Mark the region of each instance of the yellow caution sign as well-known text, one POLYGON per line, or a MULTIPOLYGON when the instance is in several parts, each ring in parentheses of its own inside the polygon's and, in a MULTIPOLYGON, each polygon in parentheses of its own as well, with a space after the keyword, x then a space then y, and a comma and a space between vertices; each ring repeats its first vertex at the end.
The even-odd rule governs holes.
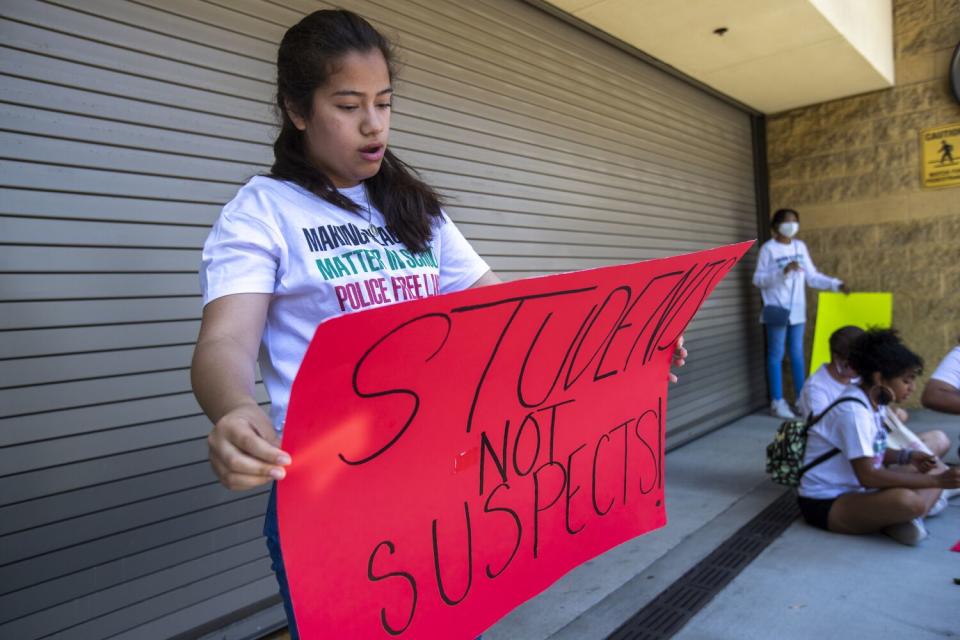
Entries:
POLYGON ((960 185, 960 123, 922 130, 920 136, 922 169, 921 167, 923 187, 934 188, 956 186, 960 185))

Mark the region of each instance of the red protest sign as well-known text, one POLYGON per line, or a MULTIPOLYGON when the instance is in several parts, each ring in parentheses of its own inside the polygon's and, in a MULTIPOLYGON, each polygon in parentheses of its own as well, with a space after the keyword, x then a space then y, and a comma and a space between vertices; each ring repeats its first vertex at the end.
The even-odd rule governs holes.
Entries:
POLYGON ((332 320, 319 326, 294 383, 282 443, 295 460, 277 490, 281 543, 299 631, 304 638, 367 638, 471 639, 522 602, 542 591, 573 567, 633 537, 664 525, 663 454, 668 370, 675 342, 713 288, 753 243, 749 242, 678 257, 515 282, 376 309, 332 320))

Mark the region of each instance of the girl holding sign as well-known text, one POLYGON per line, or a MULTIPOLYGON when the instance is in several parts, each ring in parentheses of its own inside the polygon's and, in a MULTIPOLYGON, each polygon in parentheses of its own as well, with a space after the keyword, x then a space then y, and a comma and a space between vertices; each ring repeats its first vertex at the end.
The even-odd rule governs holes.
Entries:
MULTIPOLYGON (((231 490, 248 489, 284 478, 291 457, 279 448, 292 382, 318 324, 332 317, 372 307, 500 282, 443 211, 438 195, 388 149, 394 76, 390 43, 367 22, 351 12, 330 10, 311 13, 285 33, 278 52, 276 105, 282 122, 274 147, 275 161, 268 176, 253 177, 224 208, 204 245, 201 272, 204 311, 192 368, 193 391, 214 426, 208 438, 211 464, 220 481, 231 490), (253 394, 257 358, 272 406, 269 418, 253 394)), ((293 637, 297 637, 278 538, 275 500, 271 495, 264 529, 293 637)), ((680 340, 673 363, 680 366, 686 353, 680 340)))

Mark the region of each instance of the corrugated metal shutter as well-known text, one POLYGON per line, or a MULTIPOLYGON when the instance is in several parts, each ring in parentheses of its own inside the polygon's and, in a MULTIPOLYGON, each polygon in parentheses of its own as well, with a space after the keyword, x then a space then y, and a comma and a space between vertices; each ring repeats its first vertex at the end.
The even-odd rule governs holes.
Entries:
MULTIPOLYGON (((0 638, 163 638, 190 632, 239 610, 273 602, 276 587, 259 533, 265 493, 233 494, 217 486, 206 462, 206 422, 189 392, 189 360, 201 313, 196 273, 200 246, 220 207, 244 180, 271 162, 273 62, 276 44, 287 26, 320 5, 306 0, 47 0, 9 0, 2 5, 0 75, 0 505, 0 638)), ((530 6, 511 0, 443 2, 342 2, 396 34, 405 61, 395 113, 393 147, 451 199, 450 213, 497 272, 515 278, 639 260, 741 240, 757 234, 749 116, 530 6)), ((723 282, 686 335, 694 356, 671 397, 670 438, 718 425, 755 407, 765 395, 748 264, 723 282)))

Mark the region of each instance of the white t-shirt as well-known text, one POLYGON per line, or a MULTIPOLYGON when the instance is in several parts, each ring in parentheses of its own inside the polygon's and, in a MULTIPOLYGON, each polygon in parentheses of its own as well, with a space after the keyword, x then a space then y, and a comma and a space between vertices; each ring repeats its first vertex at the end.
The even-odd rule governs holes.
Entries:
POLYGON ((204 244, 200 277, 204 305, 217 298, 236 293, 272 293, 259 356, 260 371, 271 400, 271 417, 276 431, 281 432, 293 380, 318 325, 329 318, 374 307, 466 289, 490 269, 446 215, 435 223, 429 252, 414 255, 387 229, 382 214, 369 204, 363 184, 339 191, 361 207, 362 215, 341 209, 293 183, 260 176, 252 178, 223 209, 204 244))
POLYGON ((843 282, 839 279, 824 275, 817 270, 803 241, 795 239, 786 244, 770 239, 761 246, 753 279, 753 284, 761 289, 763 304, 777 306, 790 309, 789 321, 791 325, 805 323, 806 319, 805 304, 805 286, 826 290, 837 291, 843 282), (783 270, 788 264, 795 261, 803 268, 799 271, 792 271, 786 275, 783 270))
POLYGON ((887 433, 882 424, 885 407, 873 412, 867 395, 857 386, 848 385, 839 397, 853 397, 863 401, 863 405, 853 401, 843 402, 832 409, 808 431, 807 445, 803 465, 808 464, 821 455, 837 448, 840 453, 810 469, 802 477, 798 493, 804 497, 822 499, 831 499, 850 492, 863 492, 867 490, 860 483, 849 460, 871 456, 875 467, 881 466, 887 445, 887 433))
POLYGON ((931 376, 931 378, 944 382, 955 388, 960 389, 960 346, 955 347, 945 356, 931 376))
POLYGON ((818 415, 843 393, 847 385, 836 380, 830 375, 829 370, 830 363, 825 363, 812 375, 805 381, 797 403, 801 417, 805 418, 812 413, 818 415))

